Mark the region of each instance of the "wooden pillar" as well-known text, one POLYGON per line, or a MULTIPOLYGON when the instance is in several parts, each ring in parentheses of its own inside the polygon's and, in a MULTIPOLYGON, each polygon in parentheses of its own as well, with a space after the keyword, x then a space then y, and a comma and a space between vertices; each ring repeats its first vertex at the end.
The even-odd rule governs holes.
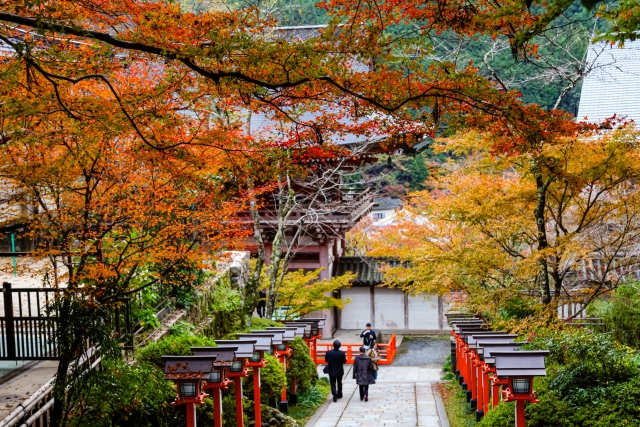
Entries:
POLYGON ((235 376, 234 379, 235 401, 236 405, 236 423, 237 427, 244 427, 244 418, 243 405, 242 382, 242 378, 239 376, 235 376))
POLYGON ((261 414, 260 389, 260 367, 253 367, 254 391, 254 401, 255 423, 256 427, 262 427, 261 414))
POLYGON ((214 405, 214 427, 223 427, 222 420, 222 394, 220 388, 215 388, 211 390, 211 394, 213 399, 214 405))
POLYGON ((196 410, 195 403, 191 402, 192 403, 186 403, 185 405, 186 409, 187 427, 196 427, 196 410))
POLYGON ((370 290, 370 318, 371 316, 370 323, 372 324, 372 328, 375 329, 376 328, 375 319, 375 298, 374 291, 375 287, 371 284, 369 288, 370 290))
POLYGON ((516 403, 515 411, 516 417, 516 421, 515 426, 518 427, 525 427, 525 404, 524 400, 517 400, 516 403))

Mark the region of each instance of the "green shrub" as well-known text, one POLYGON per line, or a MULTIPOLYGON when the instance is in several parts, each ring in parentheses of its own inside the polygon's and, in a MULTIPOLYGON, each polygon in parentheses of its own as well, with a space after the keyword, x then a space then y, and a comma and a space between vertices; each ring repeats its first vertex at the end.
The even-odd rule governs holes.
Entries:
POLYGON ((292 378, 295 377, 296 381, 296 386, 300 391, 309 390, 312 385, 317 381, 317 368, 310 355, 309 348, 302 338, 296 336, 294 340, 288 344, 293 349, 292 356, 288 358, 287 377, 287 383, 292 385, 292 378))
POLYGON ((614 339, 629 346, 636 348, 640 348, 640 283, 636 282, 628 282, 614 290, 609 301, 601 300, 596 301, 590 305, 588 309, 591 316, 602 318, 608 329, 612 334, 614 339))
POLYGON ((192 355, 190 348, 198 346, 216 346, 214 339, 205 337, 200 337, 192 335, 170 335, 137 351, 136 359, 139 364, 143 364, 148 363, 164 370, 164 365, 161 357, 164 355, 192 355))
POLYGON ((81 404, 77 406, 70 423, 73 427, 108 427, 112 426, 131 427, 149 427, 153 426, 168 427, 177 427, 183 425, 186 421, 183 406, 173 407, 169 403, 176 395, 176 390, 172 382, 163 379, 164 374, 153 366, 146 364, 132 366, 121 362, 114 364, 107 364, 104 371, 93 371, 87 380, 87 386, 84 391, 81 404))
MULTIPOLYGON (((599 427, 640 425, 640 377, 635 353, 628 348, 614 342, 609 335, 585 330, 570 330, 561 332, 539 333, 526 348, 548 348, 551 354, 547 357, 547 377, 536 378, 534 386, 539 400, 539 404, 527 404, 525 412, 528 427, 599 427)), ((478 426, 505 427, 514 425, 514 404, 501 403, 495 410, 491 410, 478 426)))
POLYGON ((502 403, 495 408, 489 410, 488 414, 478 423, 478 427, 513 427, 515 424, 515 405, 512 403, 502 403))
POLYGON ((550 353, 546 360, 549 370, 549 388, 556 391, 571 404, 575 406, 600 402, 606 395, 606 389, 617 383, 624 382, 638 375, 637 363, 629 352, 627 348, 613 341, 610 335, 602 333, 596 333, 582 329, 569 330, 536 336, 533 341, 528 347, 549 349, 550 353))
POLYGON ((319 387, 314 385, 300 395, 298 399, 298 403, 301 407, 306 408, 314 408, 320 405, 326 400, 326 396, 319 387))
MULTIPOLYGON (((266 367, 260 369, 261 388, 261 402, 266 404, 267 400, 270 396, 279 396, 283 388, 286 384, 286 376, 280 363, 277 358, 269 354, 265 354, 265 358, 267 361, 266 367)), ((244 383, 245 395, 253 396, 253 372, 251 372, 248 378, 244 379, 244 383)))
POLYGON ((524 319, 535 314, 535 309, 533 308, 536 303, 529 298, 527 298, 520 296, 514 296, 503 301, 499 313, 501 320, 516 319, 524 319))
POLYGON ((170 336, 184 336, 182 335, 191 336, 195 336, 194 332, 196 328, 193 324, 183 321, 177 321, 169 330, 170 336))

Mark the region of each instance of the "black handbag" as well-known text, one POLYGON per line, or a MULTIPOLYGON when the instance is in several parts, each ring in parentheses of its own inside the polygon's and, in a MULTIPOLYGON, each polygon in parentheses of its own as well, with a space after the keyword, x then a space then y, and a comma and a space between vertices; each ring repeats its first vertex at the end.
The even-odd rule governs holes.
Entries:
POLYGON ((327 365, 325 365, 323 369, 323 373, 325 374, 329 374, 329 366, 327 365))

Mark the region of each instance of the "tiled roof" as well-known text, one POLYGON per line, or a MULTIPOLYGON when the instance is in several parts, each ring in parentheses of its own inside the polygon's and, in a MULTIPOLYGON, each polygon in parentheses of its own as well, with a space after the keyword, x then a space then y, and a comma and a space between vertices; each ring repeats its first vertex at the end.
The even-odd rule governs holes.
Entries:
POLYGON ((375 211, 394 209, 400 208, 403 204, 402 200, 398 198, 385 197, 383 198, 378 198, 374 199, 375 205, 372 210, 375 211))
POLYGON ((392 266, 399 266, 402 262, 398 260, 353 256, 355 257, 339 257, 334 274, 335 278, 348 272, 352 272, 358 274, 353 283, 355 285, 378 285, 384 282, 383 274, 378 269, 384 264, 389 264, 392 266))
POLYGON ((636 121, 640 121, 640 40, 626 42, 624 48, 610 47, 600 42, 590 46, 587 58, 587 64, 595 63, 596 66, 591 73, 586 76, 583 84, 577 117, 582 120, 586 116, 589 122, 599 122, 616 114, 625 116, 636 121))

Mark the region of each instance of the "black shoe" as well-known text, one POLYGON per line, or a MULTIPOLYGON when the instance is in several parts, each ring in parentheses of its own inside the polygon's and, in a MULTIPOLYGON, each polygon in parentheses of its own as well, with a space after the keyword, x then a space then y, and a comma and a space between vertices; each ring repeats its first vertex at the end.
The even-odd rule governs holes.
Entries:
POLYGON ((343 398, 343 395, 341 394, 336 397, 339 399, 343 398))
POLYGON ((337 402, 338 399, 335 395, 333 398, 333 402, 337 402))
POLYGON ((361 396, 361 401, 365 400, 363 399, 365 398, 361 396))
POLYGON ((367 401, 368 403, 368 395, 365 395, 364 399, 366 403, 367 401))

